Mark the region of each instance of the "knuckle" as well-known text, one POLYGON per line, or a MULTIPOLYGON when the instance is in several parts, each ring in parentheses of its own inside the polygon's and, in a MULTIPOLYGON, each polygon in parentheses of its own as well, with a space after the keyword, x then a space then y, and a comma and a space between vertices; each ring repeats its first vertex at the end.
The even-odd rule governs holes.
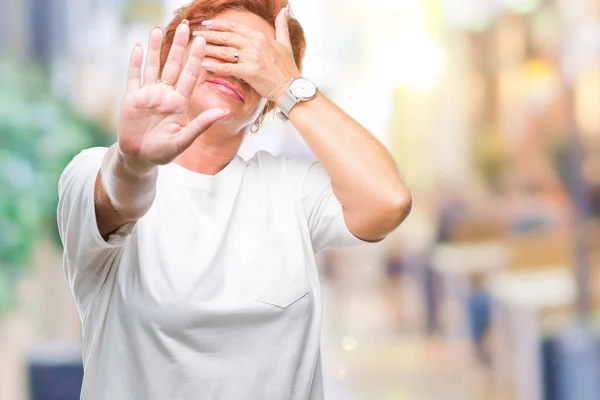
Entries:
POLYGON ((226 32, 222 34, 221 38, 223 42, 228 42, 230 40, 231 36, 232 35, 228 32, 226 32))
POLYGON ((229 49, 222 47, 224 48, 221 48, 219 52, 220 52, 220 56, 223 57, 227 57, 229 53, 228 50, 229 49))
POLYGON ((235 21, 231 21, 230 23, 229 21, 229 27, 231 28, 235 28, 237 27, 237 23, 235 21))
POLYGON ((185 67, 184 72, 184 73, 189 75, 193 77, 193 78, 197 78, 199 76, 199 72, 195 69, 189 67, 185 67))

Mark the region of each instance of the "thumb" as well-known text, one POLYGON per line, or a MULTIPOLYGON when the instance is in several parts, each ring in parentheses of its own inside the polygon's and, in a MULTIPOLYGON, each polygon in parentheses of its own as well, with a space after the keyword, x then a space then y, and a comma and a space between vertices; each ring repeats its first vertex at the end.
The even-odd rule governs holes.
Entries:
POLYGON ((276 18, 275 22, 276 32, 276 40, 282 43, 286 47, 292 51, 292 48, 289 31, 288 21, 290 9, 289 11, 290 4, 281 10, 276 18))
POLYGON ((188 148, 197 138, 215 123, 229 114, 230 110, 226 108, 213 108, 202 113, 197 117, 186 125, 177 135, 178 148, 181 152, 188 148))

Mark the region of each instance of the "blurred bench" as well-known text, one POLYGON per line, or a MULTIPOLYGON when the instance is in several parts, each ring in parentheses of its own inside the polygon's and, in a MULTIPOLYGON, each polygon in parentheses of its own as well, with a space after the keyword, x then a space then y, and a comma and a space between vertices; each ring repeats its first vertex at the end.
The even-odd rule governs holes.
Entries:
POLYGON ((479 281, 483 284, 488 277, 502 271, 507 267, 509 260, 509 253, 505 244, 499 241, 493 242, 446 244, 437 246, 433 253, 432 263, 434 270, 438 272, 442 282, 443 290, 442 312, 443 316, 443 329, 448 339, 452 341, 462 340, 469 335, 469 329, 468 316, 465 309, 465 304, 474 287, 479 281))
POLYGON ((576 289, 573 275, 561 266, 556 268, 550 267, 527 271, 509 271, 496 277, 490 282, 489 289, 493 299, 493 325, 494 329, 493 342, 493 356, 497 383, 502 387, 511 386, 514 390, 516 400, 542 400, 543 398, 540 344, 542 327, 545 318, 561 313, 570 313, 576 297, 576 289))
POLYGON ((510 262, 509 269, 517 271, 543 269, 549 266, 553 266, 561 268, 570 269, 572 264, 573 256, 573 239, 565 233, 549 232, 540 232, 538 233, 512 236, 505 239, 508 248, 510 253, 510 262))
MULTIPOLYGON (((516 399, 530 400, 541 399, 541 374, 539 366, 539 327, 546 317, 561 314, 572 315, 576 293, 572 269, 572 239, 563 233, 549 232, 538 232, 532 234, 512 236, 486 242, 481 240, 482 236, 472 235, 473 241, 462 241, 436 246, 433 257, 433 264, 443 283, 443 323, 446 336, 452 344, 465 339, 470 332, 479 346, 490 324, 494 329, 492 356, 497 383, 514 388, 516 399)), ((490 233, 494 230, 465 229, 461 232, 490 233)))

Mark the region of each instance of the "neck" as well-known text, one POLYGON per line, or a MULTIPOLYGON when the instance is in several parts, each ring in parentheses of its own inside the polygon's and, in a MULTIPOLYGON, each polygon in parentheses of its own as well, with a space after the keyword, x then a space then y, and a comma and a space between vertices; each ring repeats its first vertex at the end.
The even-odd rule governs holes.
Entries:
POLYGON ((235 157, 242 143, 244 137, 244 133, 239 133, 233 136, 228 136, 224 137, 217 132, 213 132, 211 129, 202 135, 187 149, 174 160, 175 163, 191 171, 207 175, 215 175, 225 168, 235 157))

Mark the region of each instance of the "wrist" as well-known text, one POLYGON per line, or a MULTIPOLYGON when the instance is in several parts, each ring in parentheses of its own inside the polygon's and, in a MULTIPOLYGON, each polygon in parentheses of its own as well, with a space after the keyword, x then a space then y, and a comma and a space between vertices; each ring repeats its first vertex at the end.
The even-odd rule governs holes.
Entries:
POLYGON ((152 174, 157 168, 157 166, 141 159, 136 157, 125 154, 120 148, 118 142, 115 146, 115 169, 126 173, 132 177, 143 177, 147 175, 152 174))
POLYGON ((306 78, 300 77, 290 81, 287 91, 283 93, 283 95, 278 98, 277 105, 280 108, 276 115, 284 122, 289 121, 289 115, 294 108, 300 103, 307 102, 314 99, 318 92, 318 87, 313 82, 306 78))
POLYGON ((302 77, 299 73, 298 75, 289 76, 287 79, 283 80, 276 85, 277 89, 274 91, 274 95, 272 100, 278 108, 281 104, 282 100, 286 95, 290 88, 291 83, 294 79, 302 77))
POLYGON ((286 95, 286 91, 277 96, 276 100, 274 100, 275 105, 278 107, 280 107, 284 98, 286 95))
POLYGON ((137 219, 144 215, 153 203, 156 191, 156 184, 158 176, 158 167, 143 163, 122 153, 117 144, 110 149, 101 167, 101 175, 102 185, 107 196, 115 210, 133 220, 137 219))

